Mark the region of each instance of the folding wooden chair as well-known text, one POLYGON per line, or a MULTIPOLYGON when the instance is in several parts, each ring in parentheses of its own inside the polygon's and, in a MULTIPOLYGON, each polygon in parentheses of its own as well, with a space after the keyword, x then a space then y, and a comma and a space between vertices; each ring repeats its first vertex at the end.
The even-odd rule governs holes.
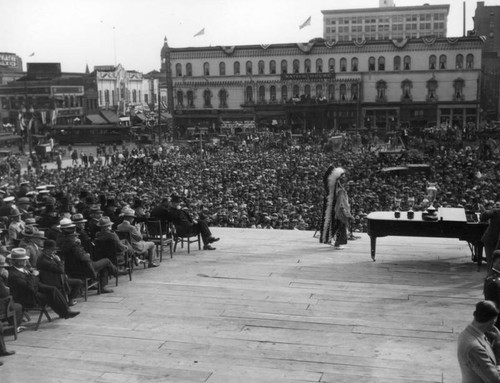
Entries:
POLYGON ((29 307, 27 307, 23 306, 23 316, 29 321, 31 320, 30 315, 29 317, 28 311, 34 311, 39 312, 39 314, 37 322, 35 326, 35 331, 37 331, 40 325, 43 315, 45 315, 48 321, 49 322, 53 321, 52 320, 47 310, 47 305, 43 304, 45 305, 40 305, 29 307))
POLYGON ((177 245, 180 241, 182 249, 185 241, 187 244, 188 255, 190 252, 190 244, 198 242, 198 247, 200 251, 201 249, 201 237, 200 233, 196 234, 197 233, 192 233, 184 235, 179 235, 177 229, 175 225, 172 225, 172 230, 174 242, 174 247, 173 251, 175 252, 177 248, 177 245))
POLYGON ((17 322, 15 313, 13 305, 14 302, 12 296, 8 296, 0 299, 0 321, 4 323, 3 326, 4 331, 6 330, 13 329, 14 337, 17 341, 17 322), (9 323, 9 319, 11 319, 13 324, 9 323))
POLYGON ((155 243, 157 256, 162 262, 163 248, 168 245, 170 249, 170 255, 172 259, 173 255, 173 242, 170 223, 163 223, 159 220, 147 220, 145 223, 147 240, 155 243))

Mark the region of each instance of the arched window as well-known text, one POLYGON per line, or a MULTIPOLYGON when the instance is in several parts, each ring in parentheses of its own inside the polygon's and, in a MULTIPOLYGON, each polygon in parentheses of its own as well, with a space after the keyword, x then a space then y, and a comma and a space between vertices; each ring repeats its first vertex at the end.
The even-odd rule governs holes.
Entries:
POLYGON ((265 102, 265 88, 264 86, 260 86, 259 89, 259 96, 258 101, 261 102, 265 102))
POLYGON ((253 102, 253 90, 252 86, 247 86, 246 90, 245 99, 247 103, 249 103, 253 102))
POLYGON ((246 64, 246 73, 247 75, 251 75, 253 72, 253 68, 252 63, 251 61, 247 61, 246 64))
POLYGON ((222 108, 227 108, 227 92, 225 89, 221 89, 219 92, 219 107, 222 108))
POLYGON ((353 72, 357 72, 358 70, 358 59, 355 57, 351 59, 351 71, 353 72))
POLYGON ((194 98, 193 91, 189 90, 188 92, 187 90, 187 106, 192 108, 193 106, 194 108, 194 98))
POLYGON ((111 104, 114 105, 116 104, 115 100, 116 100, 115 94, 115 90, 112 90, 111 95, 112 99, 111 100, 111 104))
POLYGON ((454 81, 453 85, 454 89, 454 95, 453 99, 456 101, 463 101, 464 99, 464 91, 465 83, 463 79, 459 78, 455 80, 454 81))
POLYGON ((203 65, 203 71, 204 69, 203 73, 205 76, 209 76, 210 74, 210 67, 208 62, 205 62, 203 65))
POLYGON ((276 62, 275 60, 271 60, 269 64, 269 73, 272 74, 276 74, 276 62))
POLYGON ((376 102, 385 102, 387 101, 386 96, 387 83, 383 80, 379 80, 378 82, 377 80, 376 87, 377 91, 376 102))
POLYGON ((341 58, 340 61, 340 72, 346 72, 347 68, 347 62, 346 58, 341 58))
POLYGON ((352 84, 351 87, 351 100, 356 101, 358 100, 358 85, 356 84, 352 84))
POLYGON ((411 57, 409 56, 405 56, 403 61, 404 69, 405 70, 411 70, 411 57))
POLYGON ((427 81, 427 91, 428 89, 427 97, 427 101, 432 102, 438 101, 437 100, 437 94, 436 92, 438 84, 436 80, 434 78, 427 81))
POLYGON ((369 57, 368 66, 369 71, 375 71, 375 57, 369 57))
POLYGON ((287 60, 282 60, 281 63, 281 73, 284 74, 288 73, 288 67, 287 60))
POLYGON ((265 65, 263 60, 260 60, 258 63, 258 74, 264 74, 264 67, 265 65))
POLYGON ((411 101, 412 99, 411 88, 412 90, 412 81, 406 79, 401 83, 402 93, 402 101, 411 101))
POLYGON ((385 71, 385 57, 381 56, 378 59, 378 71, 385 71))
POLYGON ((293 93, 292 97, 300 97, 300 92, 299 87, 298 85, 294 85, 293 88, 293 93))
POLYGON ((470 69, 474 68, 474 58, 473 54, 468 54, 466 57, 466 69, 470 69))
POLYGON ((181 77, 182 75, 182 65, 179 63, 177 63, 176 66, 176 75, 177 77, 181 77))
POLYGON ((463 69, 463 66, 464 58, 462 54, 458 54, 456 57, 456 69, 463 69))
POLYGON ((276 100, 276 88, 275 86, 271 86, 270 89, 270 100, 271 102, 275 102, 276 100))
POLYGON ((341 84, 339 89, 340 95, 340 99, 341 101, 345 101, 346 99, 346 95, 347 91, 346 84, 341 84))
POLYGON ((207 108, 212 108, 211 102, 212 94, 210 90, 208 89, 207 89, 203 92, 204 102, 204 107, 207 108))
POLYGON ((401 70, 401 57, 399 56, 395 56, 393 62, 393 69, 394 71, 398 71, 401 70))
POLYGON ((109 104, 110 100, 109 94, 109 90, 105 90, 104 92, 104 96, 105 104, 109 104))
POLYGON ((183 105, 183 92, 179 90, 178 92, 177 90, 177 106, 182 107, 183 105))
POLYGON ((137 90, 134 89, 132 92, 132 102, 135 103, 137 102, 137 90))
POLYGON ((320 58, 319 57, 316 61, 316 72, 319 73, 323 72, 323 60, 320 58))
POLYGON ((431 55, 429 58, 429 68, 430 70, 434 70, 436 69, 436 65, 437 59, 435 55, 431 55))
POLYGON ((286 87, 285 85, 281 87, 281 99, 286 102, 287 98, 288 100, 288 96, 287 85, 286 87))
POLYGON ((331 101, 335 100, 335 88, 334 84, 330 84, 328 87, 328 100, 331 101))
POLYGON ((192 65, 191 63, 187 63, 186 66, 186 76, 192 76, 192 65))
POLYGON ((300 64, 299 60, 295 59, 294 61, 293 59, 293 73, 299 73, 300 71, 300 64))
POLYGON ((220 62, 219 65, 219 75, 221 76, 225 76, 226 74, 226 67, 225 62, 220 62))
POLYGON ((334 58, 330 58, 328 62, 328 68, 329 72, 334 72, 335 70, 335 60, 334 58))
POLYGON ((306 84, 304 88, 304 93, 307 98, 310 98, 311 94, 311 86, 308 84, 306 84))
POLYGON ((234 68, 234 75, 239 75, 240 73, 240 63, 239 61, 235 61, 233 66, 234 68))
POLYGON ((446 69, 447 60, 447 56, 445 55, 440 55, 439 60, 439 69, 443 70, 446 69))
POLYGON ((311 71, 311 61, 310 59, 306 59, 304 62, 304 69, 306 73, 310 73, 311 71))
POLYGON ((323 97, 323 88, 321 84, 317 84, 319 85, 316 85, 316 98, 318 99, 322 99, 323 97))

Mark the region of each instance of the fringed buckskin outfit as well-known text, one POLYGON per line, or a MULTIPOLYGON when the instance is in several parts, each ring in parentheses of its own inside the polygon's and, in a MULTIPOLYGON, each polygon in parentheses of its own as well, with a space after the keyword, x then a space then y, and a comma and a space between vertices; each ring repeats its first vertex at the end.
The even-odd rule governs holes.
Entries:
POLYGON ((335 246, 338 246, 347 244, 347 226, 351 216, 349 203, 347 193, 339 181, 340 177, 346 172, 341 168, 334 168, 330 166, 325 173, 323 180, 323 184, 325 189, 325 193, 320 231, 320 243, 329 244, 335 237, 335 246))

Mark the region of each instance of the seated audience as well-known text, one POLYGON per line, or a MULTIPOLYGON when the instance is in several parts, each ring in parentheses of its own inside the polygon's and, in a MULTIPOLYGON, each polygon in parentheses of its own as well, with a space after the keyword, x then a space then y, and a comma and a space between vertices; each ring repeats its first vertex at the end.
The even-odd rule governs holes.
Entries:
POLYGON ((34 307, 46 304, 51 308, 62 318, 68 319, 76 316, 80 313, 77 311, 71 311, 64 296, 55 287, 44 284, 39 281, 38 274, 36 270, 31 271, 26 268, 28 257, 25 249, 21 248, 13 248, 7 258, 11 261, 12 266, 9 271, 8 282, 14 301, 20 303, 26 308, 34 307))
POLYGON ((56 253, 56 242, 52 240, 45 240, 42 252, 37 261, 37 269, 39 272, 39 278, 41 282, 47 285, 56 287, 63 295, 68 297, 68 305, 73 306, 77 303, 76 298, 81 291, 82 286, 82 282, 80 279, 70 278, 65 274, 64 264, 56 253))

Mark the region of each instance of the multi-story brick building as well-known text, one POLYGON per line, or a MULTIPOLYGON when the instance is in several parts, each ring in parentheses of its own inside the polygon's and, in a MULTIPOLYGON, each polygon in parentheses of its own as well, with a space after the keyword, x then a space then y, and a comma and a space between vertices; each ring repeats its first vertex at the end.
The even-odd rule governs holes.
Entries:
POLYGON ((277 121, 302 131, 309 129, 349 129, 353 127, 392 129, 404 123, 414 127, 424 127, 446 123, 459 126, 478 122, 478 86, 481 70, 481 50, 483 41, 477 37, 446 38, 425 37, 412 39, 372 40, 333 42, 317 38, 307 43, 203 47, 193 48, 170 48, 165 40, 161 53, 163 75, 167 76, 169 99, 174 117, 174 124, 182 131, 189 127, 205 125, 216 128, 229 121, 253 121, 257 124, 266 124, 277 121))

